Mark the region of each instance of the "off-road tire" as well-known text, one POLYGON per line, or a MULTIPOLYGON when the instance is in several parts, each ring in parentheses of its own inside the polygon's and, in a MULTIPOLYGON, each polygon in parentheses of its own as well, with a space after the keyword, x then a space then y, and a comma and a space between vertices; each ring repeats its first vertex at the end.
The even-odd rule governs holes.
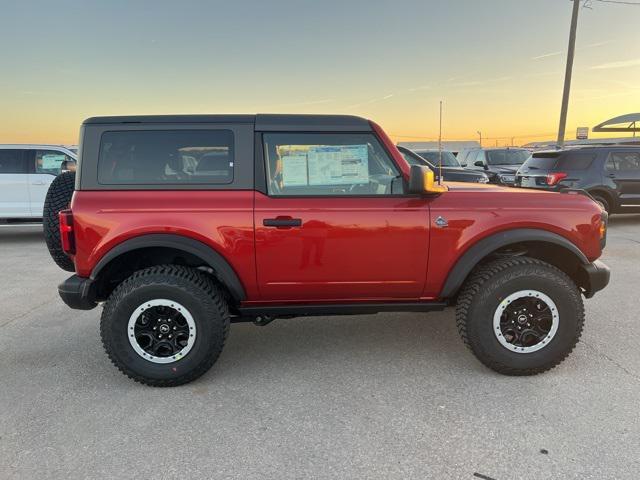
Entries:
POLYGON ((56 177, 50 185, 45 200, 43 211, 43 228, 45 241, 50 254, 57 265, 65 271, 73 272, 75 269, 73 262, 70 257, 66 255, 62 249, 59 227, 59 222, 58 213, 63 210, 69 207, 75 184, 75 172, 64 172, 56 177))
POLYGON ((153 387, 172 387, 190 382, 207 372, 218 359, 228 335, 230 322, 228 307, 223 291, 204 273, 194 269, 175 265, 163 265, 148 268, 136 272, 120 284, 109 297, 105 304, 101 318, 100 329, 103 345, 109 358, 118 369, 133 380, 153 387), (129 341, 127 329, 129 319, 136 308, 144 302, 160 298, 176 301, 189 310, 198 329, 193 348, 181 359, 172 363, 162 364, 153 363, 141 357, 133 348, 129 341))
POLYGON ((584 308, 580 291, 573 281, 562 271, 543 261, 523 256, 500 258, 478 267, 466 282, 459 296, 456 311, 456 321, 460 336, 476 357, 486 366, 501 374, 521 376, 539 374, 556 366, 566 358, 576 345, 581 335, 584 322, 584 308), (493 315, 503 299, 516 291, 534 289, 550 297, 557 306, 559 317, 557 332, 545 347, 531 353, 517 353, 509 350, 500 343, 493 331, 493 315))

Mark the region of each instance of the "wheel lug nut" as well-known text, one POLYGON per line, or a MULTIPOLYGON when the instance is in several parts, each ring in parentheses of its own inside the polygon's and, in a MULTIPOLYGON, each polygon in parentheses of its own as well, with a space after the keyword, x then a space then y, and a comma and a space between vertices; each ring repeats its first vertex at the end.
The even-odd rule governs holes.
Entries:
POLYGON ((177 327, 175 326, 174 325, 173 330, 177 330, 177 327))
POLYGON ((168 338, 172 338, 172 335, 170 334, 169 333, 168 338))
POLYGON ((154 326, 153 329, 154 330, 156 330, 158 328, 154 326))
POLYGON ((162 337, 161 333, 160 335, 159 333, 158 338, 161 339, 162 337))

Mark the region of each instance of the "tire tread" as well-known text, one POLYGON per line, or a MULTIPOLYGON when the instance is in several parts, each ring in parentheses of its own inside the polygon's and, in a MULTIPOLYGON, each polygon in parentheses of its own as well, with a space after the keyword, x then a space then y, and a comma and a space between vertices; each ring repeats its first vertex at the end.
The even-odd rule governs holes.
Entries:
POLYGON ((519 376, 536 375, 549 370, 560 364, 574 349, 582 334, 584 323, 584 310, 579 291, 576 285, 566 273, 554 266, 541 260, 524 256, 511 256, 497 259, 481 265, 472 273, 464 285, 458 299, 456 310, 456 323, 459 334, 465 344, 483 364, 497 372, 507 375, 519 376), (482 289, 484 285, 496 275, 509 269, 516 268, 520 266, 536 266, 543 267, 549 271, 548 277, 554 276, 562 281, 578 298, 581 307, 577 313, 578 319, 574 336, 574 341, 561 357, 556 357, 553 361, 536 368, 516 368, 490 359, 480 351, 476 342, 469 335, 467 324, 469 314, 475 299, 482 289))
POLYGON ((225 300, 224 291, 209 277, 195 269, 176 265, 168 264, 155 266, 137 271, 124 281, 114 290, 105 304, 100 323, 100 330, 103 346, 111 362, 125 375, 136 382, 155 387, 169 387, 176 386, 191 382, 209 370, 217 360, 222 351, 230 330, 229 308, 225 300), (110 352, 108 329, 113 312, 123 298, 139 287, 153 283, 158 276, 163 276, 166 283, 178 288, 184 288, 184 286, 175 280, 190 282, 190 292, 203 296, 202 301, 211 300, 213 307, 223 322, 223 338, 218 348, 211 352, 203 362, 180 377, 169 379, 150 379, 134 372, 110 352))

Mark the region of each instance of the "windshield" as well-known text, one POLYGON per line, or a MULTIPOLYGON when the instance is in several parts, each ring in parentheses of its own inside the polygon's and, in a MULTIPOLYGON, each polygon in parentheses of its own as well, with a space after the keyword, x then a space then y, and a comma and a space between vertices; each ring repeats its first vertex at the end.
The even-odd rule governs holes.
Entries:
POLYGON ((532 154, 526 150, 487 150, 487 160, 489 165, 522 165, 532 154))
MULTIPOLYGON (((460 164, 457 159, 452 152, 448 151, 442 151, 442 166, 449 167, 460 167, 460 164)), ((439 164, 439 151, 417 151, 416 153, 427 160, 431 163, 435 165, 439 164)))
POLYGON ((400 151, 402 155, 409 165, 425 165, 425 162, 418 156, 414 154, 413 155, 404 150, 400 150, 400 151))

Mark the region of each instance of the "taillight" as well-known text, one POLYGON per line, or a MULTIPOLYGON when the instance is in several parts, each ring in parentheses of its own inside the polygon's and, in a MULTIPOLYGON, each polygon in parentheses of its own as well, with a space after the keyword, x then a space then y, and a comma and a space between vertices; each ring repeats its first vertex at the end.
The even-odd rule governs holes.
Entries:
POLYGON ((75 241, 74 230, 73 215, 71 210, 63 210, 59 212, 59 222, 61 245, 64 252, 69 255, 75 254, 75 241))
POLYGON ((549 186, 553 186, 557 184, 562 180, 567 177, 567 173, 556 172, 558 173, 552 173, 547 175, 546 179, 547 183, 549 186))

